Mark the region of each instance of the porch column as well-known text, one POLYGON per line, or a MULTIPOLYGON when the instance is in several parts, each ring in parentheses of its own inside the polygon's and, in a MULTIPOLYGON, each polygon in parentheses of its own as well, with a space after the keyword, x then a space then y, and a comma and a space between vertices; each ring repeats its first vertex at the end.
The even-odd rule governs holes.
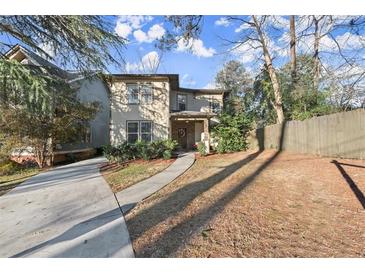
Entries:
POLYGON ((209 119, 205 118, 207 119, 204 119, 204 133, 203 131, 204 138, 202 140, 204 143, 206 147, 206 153, 209 153, 210 151, 210 144, 209 127, 209 119))

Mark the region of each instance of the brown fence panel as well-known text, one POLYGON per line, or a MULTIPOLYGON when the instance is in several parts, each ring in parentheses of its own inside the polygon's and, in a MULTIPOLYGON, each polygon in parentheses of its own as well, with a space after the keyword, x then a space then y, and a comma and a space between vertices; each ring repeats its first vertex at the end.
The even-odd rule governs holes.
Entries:
POLYGON ((281 124, 271 125, 264 128, 259 128, 251 132, 248 140, 251 148, 270 149, 279 149, 302 153, 314 154, 322 156, 337 157, 361 159, 365 159, 365 109, 359 109, 351 111, 338 113, 324 116, 316 117, 302 121, 290 121, 286 122, 283 130, 281 124), (280 138, 283 137, 281 149, 280 146, 280 138))

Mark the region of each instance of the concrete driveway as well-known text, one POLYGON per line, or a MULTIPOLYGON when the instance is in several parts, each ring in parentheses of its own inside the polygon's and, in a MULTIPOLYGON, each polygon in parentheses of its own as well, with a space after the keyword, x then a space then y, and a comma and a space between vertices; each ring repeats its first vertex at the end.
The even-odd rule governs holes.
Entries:
POLYGON ((98 167, 106 159, 102 158, 96 158, 56 168, 33 177, 6 194, 0 197, 0 257, 134 257, 134 255, 125 221, 114 195, 100 174, 98 167))

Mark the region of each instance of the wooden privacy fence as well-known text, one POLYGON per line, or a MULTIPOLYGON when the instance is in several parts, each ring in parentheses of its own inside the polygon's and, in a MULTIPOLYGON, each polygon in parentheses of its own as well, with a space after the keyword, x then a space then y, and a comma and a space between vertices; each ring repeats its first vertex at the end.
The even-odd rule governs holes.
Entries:
POLYGON ((264 128, 259 128, 250 132, 249 141, 251 148, 270 149, 286 150, 295 152, 312 154, 324 156, 361 159, 365 159, 365 109, 358 109, 351 111, 338 113, 324 116, 316 117, 302 121, 289 121, 282 124, 271 125, 264 128))

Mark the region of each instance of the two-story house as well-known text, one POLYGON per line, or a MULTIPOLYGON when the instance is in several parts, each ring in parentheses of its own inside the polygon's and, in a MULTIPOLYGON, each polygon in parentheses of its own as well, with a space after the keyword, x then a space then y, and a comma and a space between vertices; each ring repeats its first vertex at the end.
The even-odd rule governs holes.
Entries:
POLYGON ((109 76, 108 80, 111 93, 111 108, 110 131, 111 144, 115 145, 125 141, 132 142, 139 140, 148 141, 171 138, 175 140, 179 143, 180 148, 190 150, 198 142, 203 141, 209 150, 210 145, 209 128, 212 123, 217 122, 214 118, 223 107, 224 99, 226 95, 225 91, 214 89, 193 89, 181 88, 179 85, 179 78, 177 74, 155 74, 151 75, 143 74, 114 74, 109 76))
POLYGON ((99 148, 107 144, 117 145, 125 141, 132 142, 139 140, 151 141, 171 138, 177 141, 182 149, 191 150, 196 143, 204 141, 209 151, 210 143, 209 130, 211 125, 217 122, 216 115, 221 111, 225 97, 227 93, 221 90, 211 89, 187 89, 179 86, 179 76, 175 74, 111 74, 105 75, 104 80, 99 77, 85 78, 79 73, 64 70, 35 53, 16 44, 4 57, 15 60, 25 65, 37 66, 44 69, 48 69, 74 86, 78 98, 83 102, 99 101, 101 108, 93 120, 89 122, 89 130, 86 136, 81 136, 80 141, 72 144, 58 144, 57 150, 60 154, 81 152, 91 148, 99 148))

